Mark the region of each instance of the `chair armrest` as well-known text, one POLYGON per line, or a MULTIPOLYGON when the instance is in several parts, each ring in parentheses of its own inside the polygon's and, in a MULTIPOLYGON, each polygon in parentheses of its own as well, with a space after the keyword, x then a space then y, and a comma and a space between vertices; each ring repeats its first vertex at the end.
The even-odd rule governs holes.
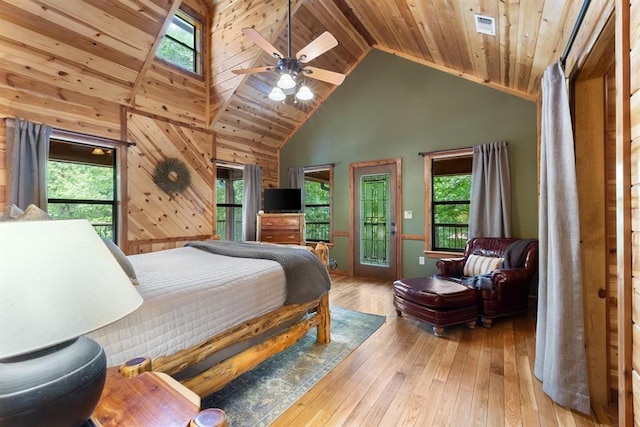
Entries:
POLYGON ((495 284, 509 283, 514 282, 529 281, 531 277, 531 272, 524 268, 509 268, 507 269, 497 269, 492 272, 492 279, 495 284))
POLYGON ((440 259, 436 262, 436 266, 440 271, 440 276, 459 277, 463 277, 463 271, 465 258, 444 258, 440 259))
POLYGON ((516 299, 528 296, 531 277, 531 272, 524 268, 510 268, 508 269, 499 269, 494 271, 491 275, 494 287, 497 291, 499 301, 500 300, 511 300, 516 297, 516 299))

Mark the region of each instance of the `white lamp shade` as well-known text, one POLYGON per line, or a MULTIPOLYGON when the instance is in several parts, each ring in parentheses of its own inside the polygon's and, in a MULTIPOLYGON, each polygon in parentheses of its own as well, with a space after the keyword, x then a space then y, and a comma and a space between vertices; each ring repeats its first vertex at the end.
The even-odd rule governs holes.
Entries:
POLYGON ((296 95, 296 99, 297 98, 301 100, 311 100, 314 96, 312 92, 309 88, 308 86, 304 85, 302 86, 301 86, 296 95))
POLYGON ((292 76, 292 75, 287 72, 283 72, 280 77, 277 83, 277 86, 282 89, 290 89, 295 87, 296 83, 292 76))
POLYGON ((28 353, 70 340, 111 323, 129 314, 142 304, 142 299, 131 282, 105 244, 87 220, 56 220, 52 221, 14 221, 0 222, 0 359, 28 353))
POLYGON ((286 96, 282 90, 278 87, 276 85, 271 91, 268 96, 271 100, 276 101, 280 101, 285 100, 286 96))

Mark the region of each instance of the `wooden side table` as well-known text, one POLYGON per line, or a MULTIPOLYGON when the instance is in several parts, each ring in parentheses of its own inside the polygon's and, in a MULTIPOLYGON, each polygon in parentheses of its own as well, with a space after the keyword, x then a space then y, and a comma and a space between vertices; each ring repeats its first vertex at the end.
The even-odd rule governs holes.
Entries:
POLYGON ((92 418, 95 424, 99 427, 132 426, 147 427, 187 427, 192 419, 200 412, 200 397, 196 394, 166 374, 154 372, 145 372, 138 376, 127 378, 122 376, 118 371, 118 367, 108 368, 105 387, 98 405, 92 418))

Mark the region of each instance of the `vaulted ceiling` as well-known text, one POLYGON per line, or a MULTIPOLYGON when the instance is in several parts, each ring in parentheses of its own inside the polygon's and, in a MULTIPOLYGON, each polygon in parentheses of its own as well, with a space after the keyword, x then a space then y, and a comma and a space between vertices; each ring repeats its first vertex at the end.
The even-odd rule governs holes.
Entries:
MULTIPOLYGON (((538 96, 543 70, 562 54, 581 7, 581 1, 550 0, 292 0, 292 30, 291 51, 295 53, 325 31, 331 32, 340 44, 308 64, 348 75, 371 49, 375 48, 532 100, 538 96), (477 33, 474 21, 474 13, 496 18, 496 36, 477 33)), ((89 96, 128 107, 136 107, 135 100, 140 91, 153 92, 154 55, 156 47, 181 1, 173 0, 0 0, 0 41, 2 45, 0 75, 2 86, 66 98, 89 96)), ((244 27, 253 27, 283 53, 287 51, 287 0, 190 0, 185 2, 207 17, 210 33, 205 36, 210 67, 205 75, 206 96, 199 102, 196 88, 187 88, 174 96, 192 96, 194 103, 202 103, 200 116, 192 119, 228 138, 235 136, 279 148, 331 94, 336 86, 316 80, 309 80, 316 97, 308 102, 273 102, 266 97, 275 82, 276 74, 235 75, 232 69, 274 65, 274 60, 240 31, 244 27)), ((176 79, 173 73, 167 80, 176 79)))

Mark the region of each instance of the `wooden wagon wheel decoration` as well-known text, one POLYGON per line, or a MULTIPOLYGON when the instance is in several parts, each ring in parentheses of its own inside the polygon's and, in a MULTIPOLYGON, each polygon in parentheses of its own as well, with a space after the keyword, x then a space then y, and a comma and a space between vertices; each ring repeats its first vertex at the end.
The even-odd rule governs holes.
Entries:
POLYGON ((176 158, 167 158, 156 165, 153 176, 154 183, 161 189, 169 195, 182 193, 188 188, 191 182, 191 176, 187 165, 182 161, 176 158))

